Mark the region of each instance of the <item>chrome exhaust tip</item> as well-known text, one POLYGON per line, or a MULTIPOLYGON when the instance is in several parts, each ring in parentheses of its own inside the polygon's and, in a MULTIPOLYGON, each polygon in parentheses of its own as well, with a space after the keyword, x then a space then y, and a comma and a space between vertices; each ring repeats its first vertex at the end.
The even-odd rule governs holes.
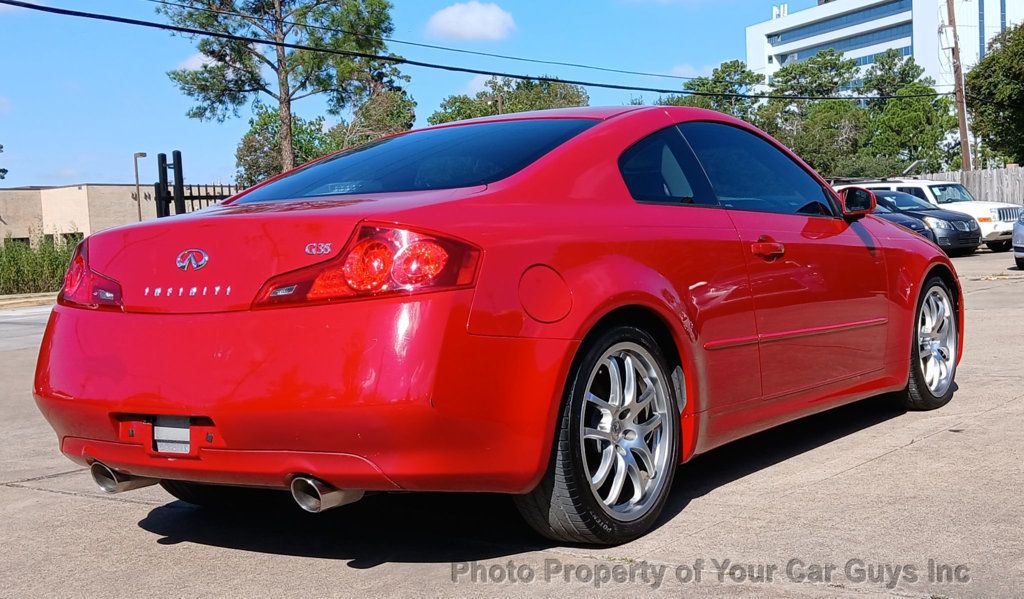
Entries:
POLYGON ((90 473, 94 481, 102 491, 113 494, 150 486, 157 483, 157 479, 137 477, 117 472, 103 464, 99 462, 94 462, 90 467, 90 473))
POLYGON ((338 489, 316 478, 305 476, 296 476, 292 481, 290 486, 292 496, 296 503, 304 510, 311 513, 319 513, 326 510, 356 502, 364 496, 364 490, 338 489))

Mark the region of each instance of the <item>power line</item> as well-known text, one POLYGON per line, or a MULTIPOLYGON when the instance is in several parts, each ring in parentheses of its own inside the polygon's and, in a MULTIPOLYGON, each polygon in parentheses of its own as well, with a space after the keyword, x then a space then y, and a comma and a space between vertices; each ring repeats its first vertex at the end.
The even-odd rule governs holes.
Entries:
POLYGON ((252 37, 116 16, 33 4, 17 0, 0 0, 0 4, 55 14, 124 24, 263 45, 276 46, 290 49, 324 53, 426 68, 518 80, 546 82, 616 90, 648 92, 660 94, 753 99, 808 100, 869 100, 948 96, 950 92, 940 92, 886 96, 831 96, 748 94, 723 92, 719 93, 637 86, 557 78, 546 76, 533 76, 421 61, 399 57, 361 52, 324 48, 252 37))
MULTIPOLYGON (((486 57, 523 62, 593 70, 612 73, 682 80, 693 80, 699 77, 647 72, 569 62, 530 58, 511 55, 470 50, 420 42, 416 42, 387 37, 370 35, 345 29, 299 23, 294 21, 282 20, 282 24, 304 27, 329 32, 346 34, 367 39, 411 46, 486 57)), ((202 7, 192 6, 168 0, 142 0, 150 3, 177 7, 209 13, 236 17, 252 21, 263 20, 273 20, 268 17, 260 17, 237 12, 208 7, 202 7)))

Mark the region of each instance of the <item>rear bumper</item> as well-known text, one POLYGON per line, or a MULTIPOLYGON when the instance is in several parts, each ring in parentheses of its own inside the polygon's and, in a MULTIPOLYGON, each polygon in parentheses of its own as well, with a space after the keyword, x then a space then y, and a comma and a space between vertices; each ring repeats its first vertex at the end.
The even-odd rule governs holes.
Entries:
POLYGON ((37 367, 35 390, 36 403, 59 436, 62 452, 80 464, 99 460, 112 468, 141 476, 230 484, 286 487, 294 474, 312 474, 340 488, 525 492, 533 487, 546 466, 563 383, 578 342, 569 340, 483 337, 466 332, 472 290, 323 306, 207 314, 169 315, 103 313, 57 306, 50 318, 37 367), (186 455, 159 453, 154 450, 151 422, 155 416, 190 416, 190 452, 186 455))
POLYGON ((65 436, 61 444, 61 451, 72 460, 85 466, 97 460, 121 472, 142 477, 246 486, 279 487, 296 474, 313 473, 322 480, 342 488, 374 490, 398 490, 402 488, 369 460, 353 454, 291 451, 268 451, 203 448, 190 458, 173 457, 155 454, 145 444, 102 441, 65 436))

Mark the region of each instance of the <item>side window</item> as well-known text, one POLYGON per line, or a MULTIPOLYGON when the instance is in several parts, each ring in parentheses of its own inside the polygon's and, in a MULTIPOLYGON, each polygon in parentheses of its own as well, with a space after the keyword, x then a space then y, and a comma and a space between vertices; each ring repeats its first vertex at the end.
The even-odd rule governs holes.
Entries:
POLYGON ((677 130, 673 126, 650 135, 635 144, 623 153, 618 162, 621 174, 626 185, 634 199, 643 202, 718 205, 696 161, 677 130))
POLYGON ((898 187, 897 190, 898 191, 910 194, 915 196, 922 200, 929 201, 923 189, 916 187, 898 187))
POLYGON ((707 122, 692 122, 678 125, 703 167, 721 205, 735 209, 790 214, 821 215, 831 216, 835 214, 830 193, 811 175, 784 153, 762 138, 739 128, 724 124, 707 122))

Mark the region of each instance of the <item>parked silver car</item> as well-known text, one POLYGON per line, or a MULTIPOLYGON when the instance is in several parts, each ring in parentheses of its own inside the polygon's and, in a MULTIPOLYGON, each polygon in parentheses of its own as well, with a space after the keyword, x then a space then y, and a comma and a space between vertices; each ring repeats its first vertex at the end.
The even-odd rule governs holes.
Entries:
POLYGON ((1016 222, 1013 229, 1012 241, 1014 256, 1018 269, 1024 270, 1024 210, 1016 222))

